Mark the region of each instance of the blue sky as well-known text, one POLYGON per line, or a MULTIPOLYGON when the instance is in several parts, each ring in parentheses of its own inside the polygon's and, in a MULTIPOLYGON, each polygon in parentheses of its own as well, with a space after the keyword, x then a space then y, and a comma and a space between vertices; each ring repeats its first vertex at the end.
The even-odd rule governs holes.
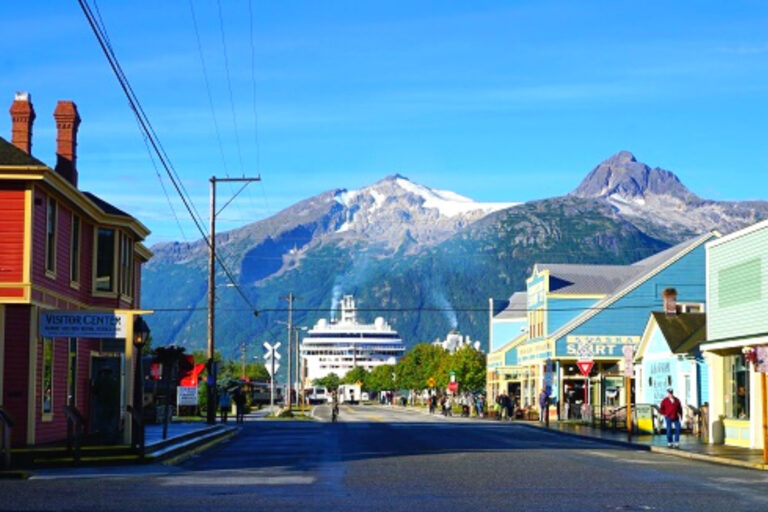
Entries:
MULTIPOLYGON (((217 1, 193 0, 213 106, 211 110, 188 1, 97 1, 116 52, 198 210, 207 214, 209 176, 259 174, 264 178, 220 216, 221 230, 257 220, 326 189, 362 187, 396 171, 423 185, 451 190, 482 201, 521 201, 567 194, 599 161, 625 148, 642 161, 674 171, 692 191, 706 198, 729 200, 768 199, 768 24, 768 5, 763 2, 417 1, 310 1, 272 2, 252 0, 254 39, 250 36, 249 0, 220 0, 231 83, 227 81, 217 1)), ((154 231, 148 242, 199 238, 175 200, 183 228, 176 225, 131 112, 75 1, 4 0, 0 8, 0 28, 4 50, 0 55, 0 95, 9 107, 16 90, 30 91, 37 112, 32 153, 49 164, 54 162, 55 134, 52 113, 57 99, 74 99, 82 116, 78 151, 81 186, 135 214, 154 231)), ((10 139, 9 116, 0 135, 10 139)), ((222 185, 220 201, 233 189, 222 185)))

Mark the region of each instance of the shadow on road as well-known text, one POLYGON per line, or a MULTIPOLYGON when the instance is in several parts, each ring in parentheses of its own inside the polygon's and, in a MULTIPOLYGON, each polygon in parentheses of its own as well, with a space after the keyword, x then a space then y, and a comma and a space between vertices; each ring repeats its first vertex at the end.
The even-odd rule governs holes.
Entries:
POLYGON ((186 462, 182 467, 192 470, 263 468, 279 468, 306 471, 326 463, 378 458, 410 456, 424 456, 451 453, 490 452, 518 452, 522 450, 629 450, 624 448, 513 424, 430 422, 419 423, 347 422, 336 423, 304 422, 252 422, 246 425, 239 435, 226 444, 208 451, 205 455, 186 462))

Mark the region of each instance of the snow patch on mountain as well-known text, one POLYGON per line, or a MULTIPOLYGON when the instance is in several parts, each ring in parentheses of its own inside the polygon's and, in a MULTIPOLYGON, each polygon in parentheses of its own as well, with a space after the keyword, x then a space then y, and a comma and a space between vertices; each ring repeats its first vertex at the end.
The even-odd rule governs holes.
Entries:
POLYGON ((479 203, 467 197, 448 191, 433 189, 412 182, 402 177, 397 177, 395 182, 402 188, 423 199, 422 207, 437 209, 441 215, 449 217, 455 217, 466 213, 480 210, 487 214, 514 206, 521 203, 479 203))

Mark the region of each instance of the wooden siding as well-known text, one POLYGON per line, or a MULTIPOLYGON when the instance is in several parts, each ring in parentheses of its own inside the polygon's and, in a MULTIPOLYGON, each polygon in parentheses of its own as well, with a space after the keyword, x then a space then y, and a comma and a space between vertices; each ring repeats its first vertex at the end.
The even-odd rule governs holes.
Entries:
POLYGON ((662 292, 665 288, 674 287, 678 292, 678 302, 705 302, 705 246, 700 246, 632 290, 605 309, 576 327, 556 341, 558 354, 566 354, 566 335, 586 335, 595 336, 606 335, 629 336, 642 336, 650 313, 662 310, 662 292))
POLYGON ((4 381, 3 390, 3 405, 16 420, 16 424, 12 431, 12 446, 22 446, 26 444, 28 387, 29 347, 30 305, 5 305, 6 311, 4 328, 5 342, 3 377, 4 381))
POLYGON ((730 240, 708 247, 708 266, 707 331, 708 339, 713 340, 768 332, 768 317, 765 313, 768 309, 768 226, 730 240), (733 296, 742 290, 742 296, 733 296))
MULTIPOLYGON (((25 209, 25 192, 22 184, 6 186, 5 190, 0 190, 0 283, 21 283, 24 279, 23 273, 24 263, 24 231, 25 209)), ((24 288, 0 288, 0 297, 18 298, 24 296, 24 288)))

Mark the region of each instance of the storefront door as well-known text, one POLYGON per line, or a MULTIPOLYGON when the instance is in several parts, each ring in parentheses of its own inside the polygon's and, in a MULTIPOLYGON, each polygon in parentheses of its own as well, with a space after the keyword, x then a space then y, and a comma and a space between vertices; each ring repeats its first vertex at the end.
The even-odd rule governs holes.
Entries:
POLYGON ((91 360, 91 433, 95 435, 100 442, 107 444, 116 444, 119 439, 121 392, 121 359, 117 357, 94 356, 91 360))

